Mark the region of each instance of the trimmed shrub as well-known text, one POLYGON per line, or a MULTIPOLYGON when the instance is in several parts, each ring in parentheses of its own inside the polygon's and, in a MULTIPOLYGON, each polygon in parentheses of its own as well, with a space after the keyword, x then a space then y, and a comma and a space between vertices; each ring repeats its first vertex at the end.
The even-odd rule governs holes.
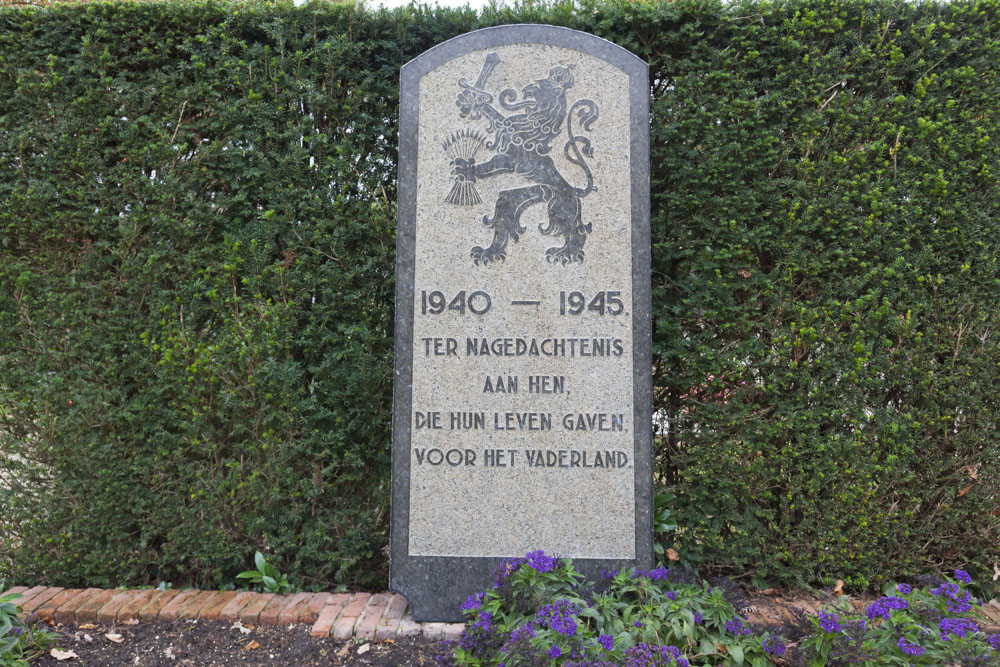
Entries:
POLYGON ((998 411, 1000 192, 1000 20, 997 1, 903 4, 846 0, 716 3, 682 2, 556 4, 473 11, 418 8, 374 12, 347 5, 183 2, 64 5, 0 10, 0 401, 0 576, 55 584, 134 585, 164 580, 210 587, 230 582, 258 549, 303 586, 385 584, 392 361, 397 88, 399 66, 439 42, 478 27, 541 21, 591 32, 629 48, 651 63, 654 333, 658 479, 676 494, 674 546, 691 562, 788 582, 819 583, 836 576, 864 588, 944 562, 964 564, 981 581, 1000 552, 998 411))

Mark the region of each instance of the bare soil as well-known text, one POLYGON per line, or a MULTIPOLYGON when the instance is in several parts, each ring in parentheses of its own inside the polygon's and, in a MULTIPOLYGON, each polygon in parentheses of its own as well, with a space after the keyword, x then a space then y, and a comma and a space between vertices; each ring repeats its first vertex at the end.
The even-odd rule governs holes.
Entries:
POLYGON ((310 637, 310 625, 278 626, 256 626, 247 634, 230 622, 177 620, 170 622, 145 622, 130 626, 99 624, 92 627, 59 626, 55 629, 63 634, 55 647, 74 652, 77 656, 61 661, 47 654, 33 661, 32 665, 71 667, 84 665, 145 667, 285 665, 289 666, 334 665, 365 665, 379 667, 430 667, 440 642, 422 637, 401 638, 382 642, 349 641, 339 642, 332 639, 310 637), (120 643, 107 638, 106 634, 121 635, 120 643))

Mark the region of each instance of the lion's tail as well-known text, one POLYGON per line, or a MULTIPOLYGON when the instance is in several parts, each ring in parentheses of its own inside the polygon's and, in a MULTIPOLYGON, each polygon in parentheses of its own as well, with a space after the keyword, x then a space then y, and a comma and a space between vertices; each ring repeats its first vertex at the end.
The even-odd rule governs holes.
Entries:
POLYGON ((574 191, 577 196, 582 197, 595 190, 593 175, 584 158, 593 158, 593 151, 589 137, 574 134, 573 125, 574 115, 578 116, 583 131, 589 131, 599 115, 597 105, 589 99, 579 99, 571 106, 567 115, 567 130, 569 138, 564 147, 564 154, 571 163, 581 167, 587 178, 587 186, 583 188, 575 188, 574 191))

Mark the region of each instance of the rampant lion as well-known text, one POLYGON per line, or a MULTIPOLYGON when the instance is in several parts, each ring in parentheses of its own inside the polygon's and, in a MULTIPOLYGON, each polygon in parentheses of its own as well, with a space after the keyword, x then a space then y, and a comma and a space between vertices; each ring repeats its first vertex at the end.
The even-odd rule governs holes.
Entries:
MULTIPOLYGON (((567 110, 566 91, 573 86, 574 78, 569 67, 554 67, 545 78, 536 80, 522 89, 522 101, 516 103, 517 93, 508 88, 498 95, 499 106, 514 113, 505 116, 492 106, 492 96, 478 87, 459 82, 463 88, 457 99, 461 117, 474 120, 486 116, 493 138, 486 145, 495 155, 486 162, 478 164, 472 159, 457 158, 451 161, 453 178, 470 182, 500 174, 513 173, 521 175, 533 185, 499 192, 493 217, 484 216, 482 222, 494 232, 492 243, 488 248, 474 247, 470 253, 476 264, 505 259, 508 239, 516 240, 527 230, 520 222, 521 215, 531 206, 544 201, 547 207, 548 225, 538 225, 542 234, 563 236, 564 245, 546 250, 548 261, 566 264, 583 261, 585 240, 593 225, 582 222, 581 199, 596 190, 592 173, 584 159, 593 157, 590 139, 573 133, 572 123, 575 114, 586 132, 598 118, 598 107, 592 100, 580 99, 567 110), (552 142, 560 132, 565 121, 569 137, 564 146, 564 153, 569 161, 583 170, 588 184, 583 188, 572 187, 558 171, 550 154, 552 142)), ((479 82, 483 82, 488 71, 485 67, 479 82)))

